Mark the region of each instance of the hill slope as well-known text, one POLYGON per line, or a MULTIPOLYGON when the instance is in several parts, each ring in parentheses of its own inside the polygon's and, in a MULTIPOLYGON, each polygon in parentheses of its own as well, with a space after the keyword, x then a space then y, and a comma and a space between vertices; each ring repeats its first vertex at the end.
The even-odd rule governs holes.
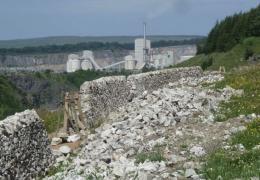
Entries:
POLYGON ((241 65, 245 65, 253 63, 257 63, 256 62, 248 61, 248 53, 255 54, 260 54, 260 37, 253 37, 245 39, 242 43, 237 44, 234 48, 233 47, 230 51, 224 52, 215 52, 207 55, 205 54, 201 54, 187 61, 177 65, 177 67, 194 66, 199 66, 203 67, 204 70, 219 70, 219 66, 224 66, 227 71, 228 71, 235 67, 239 67, 241 65))
POLYGON ((19 90, 10 82, 4 77, 2 76, 0 76, 0 120, 6 117, 7 116, 23 110, 25 109, 27 105, 27 101, 24 98, 24 94, 19 90))

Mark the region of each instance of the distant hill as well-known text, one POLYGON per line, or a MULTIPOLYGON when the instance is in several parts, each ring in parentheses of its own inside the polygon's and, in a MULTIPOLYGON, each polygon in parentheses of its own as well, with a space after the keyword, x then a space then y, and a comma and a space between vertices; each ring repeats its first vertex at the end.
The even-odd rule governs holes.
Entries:
MULTIPOLYGON (((34 47, 41 46, 56 45, 75 44, 93 42, 100 42, 104 43, 107 42, 128 43, 133 43, 134 39, 135 39, 142 36, 89 36, 59 36, 55 37, 50 37, 36 38, 28 39, 6 40, 0 40, 0 48, 13 48, 34 47)), ((194 39, 200 38, 204 38, 203 36, 189 35, 155 35, 151 36, 148 36, 148 40, 149 39, 154 42, 157 41, 180 41, 194 39)))

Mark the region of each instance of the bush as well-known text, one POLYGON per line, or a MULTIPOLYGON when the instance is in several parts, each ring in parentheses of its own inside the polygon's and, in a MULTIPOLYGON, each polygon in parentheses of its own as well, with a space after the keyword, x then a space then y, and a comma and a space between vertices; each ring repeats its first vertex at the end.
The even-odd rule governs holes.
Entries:
POLYGON ((250 48, 246 48, 244 55, 244 60, 248 60, 251 56, 252 57, 254 53, 252 49, 250 48))
POLYGON ((208 58, 202 62, 201 67, 204 71, 205 70, 209 67, 212 66, 213 62, 213 58, 211 57, 208 58))

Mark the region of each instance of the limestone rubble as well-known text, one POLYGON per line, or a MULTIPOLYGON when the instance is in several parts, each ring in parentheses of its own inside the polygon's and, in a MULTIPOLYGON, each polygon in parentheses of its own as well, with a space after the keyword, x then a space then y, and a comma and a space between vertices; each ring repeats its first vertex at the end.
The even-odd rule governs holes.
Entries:
MULTIPOLYGON (((214 90, 210 88, 204 87, 205 83, 209 84, 223 79, 222 74, 213 73, 209 73, 199 77, 187 77, 181 78, 177 81, 171 82, 157 90, 151 92, 145 91, 140 95, 108 116, 105 123, 100 127, 95 129, 95 133, 89 134, 86 142, 71 163, 68 163, 68 158, 62 162, 57 163, 57 166, 63 163, 68 164, 64 170, 51 177, 46 177, 46 179, 85 179, 89 177, 97 177, 108 180, 117 179, 138 179, 142 180, 151 179, 176 179, 180 177, 185 178, 200 179, 201 177, 197 170, 201 168, 202 164, 197 160, 205 155, 210 151, 212 147, 225 140, 230 133, 231 126, 228 122, 220 123, 214 122, 214 113, 217 109, 219 102, 223 100, 227 100, 234 94, 241 94, 241 91, 237 91, 229 87, 227 87, 222 90, 214 90), (164 156, 158 161, 152 161, 148 159, 143 162, 138 162, 141 154, 149 153, 154 152, 164 156)), ((234 123, 234 127, 242 125, 234 123)))

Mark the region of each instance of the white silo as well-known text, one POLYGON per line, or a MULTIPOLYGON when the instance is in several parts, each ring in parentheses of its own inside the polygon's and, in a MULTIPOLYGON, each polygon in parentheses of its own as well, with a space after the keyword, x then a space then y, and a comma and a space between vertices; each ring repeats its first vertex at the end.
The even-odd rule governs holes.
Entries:
POLYGON ((129 55, 127 56, 125 56, 125 69, 127 70, 131 70, 135 69, 136 65, 136 60, 134 60, 133 56, 129 55))
POLYGON ((160 55, 155 55, 154 58, 154 65, 156 69, 161 69, 162 68, 163 60, 163 55, 162 55, 158 54, 160 55))
POLYGON ((66 71, 69 73, 74 72, 81 69, 81 64, 79 58, 79 56, 75 54, 70 54, 68 57, 68 59, 66 67, 66 71))
POLYGON ((94 58, 94 56, 93 52, 88 50, 84 50, 83 53, 83 58, 87 58, 86 59, 90 58, 94 58))
POLYGON ((93 69, 93 65, 92 64, 89 60, 86 59, 82 61, 81 64, 81 69, 84 70, 92 70, 93 69))

